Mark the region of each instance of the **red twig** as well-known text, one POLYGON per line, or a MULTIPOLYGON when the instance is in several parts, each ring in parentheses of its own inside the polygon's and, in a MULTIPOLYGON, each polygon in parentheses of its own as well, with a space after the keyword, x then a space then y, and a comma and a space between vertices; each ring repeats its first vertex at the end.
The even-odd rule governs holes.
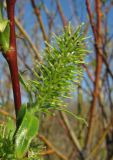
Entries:
POLYGON ((86 4, 87 10, 89 17, 90 23, 94 34, 94 38, 96 38, 96 28, 95 24, 93 20, 93 15, 91 11, 89 0, 86 0, 86 4))
POLYGON ((7 12, 8 18, 10 22, 10 47, 6 54, 5 52, 4 54, 3 54, 8 63, 10 71, 12 83, 13 91, 14 99, 15 107, 16 117, 21 106, 21 97, 20 90, 19 79, 18 72, 17 57, 16 41, 15 30, 14 16, 14 12, 15 4, 16 0, 8 0, 6 1, 7 3, 7 12))
POLYGON ((66 27, 68 24, 68 22, 63 13, 59 0, 56 1, 58 11, 60 15, 63 25, 63 27, 66 27))
POLYGON ((95 40, 95 44, 96 56, 96 63, 97 61, 96 65, 95 78, 94 88, 93 95, 93 99, 90 107, 89 124, 88 133, 86 139, 86 145, 87 147, 89 143, 90 144, 92 137, 92 131, 93 123, 95 112, 96 104, 98 96, 99 90, 99 85, 100 77, 102 66, 102 58, 101 53, 102 55, 101 44, 102 46, 101 39, 101 1, 99 0, 95 0, 95 6, 97 17, 97 23, 95 28, 95 24, 93 22, 92 15, 89 2, 90 1, 86 0, 86 4, 89 17, 93 32, 95 40))
POLYGON ((42 17, 41 16, 39 7, 36 6, 35 1, 36 0, 31 0, 31 3, 35 13, 39 22, 41 30, 42 30, 43 38, 44 40, 48 42, 48 38, 46 34, 44 26, 42 21, 42 17))

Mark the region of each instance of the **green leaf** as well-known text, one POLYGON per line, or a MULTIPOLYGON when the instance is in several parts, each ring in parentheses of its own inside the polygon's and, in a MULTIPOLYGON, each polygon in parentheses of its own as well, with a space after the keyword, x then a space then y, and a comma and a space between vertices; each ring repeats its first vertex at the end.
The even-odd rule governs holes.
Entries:
POLYGON ((8 120, 6 124, 7 135, 8 134, 10 134, 11 138, 12 138, 16 129, 16 126, 14 120, 10 118, 8 118, 8 120))
MULTIPOLYGON (((6 24, 2 25, 1 24, 0 22, 0 29, 4 32, 0 32, 0 44, 3 50, 3 52, 5 52, 6 53, 9 48, 9 41, 10 31, 10 27, 8 22, 3 22, 6 24)), ((6 21, 7 21, 7 20, 6 19, 6 21)))
POLYGON ((21 73, 19 73, 19 79, 22 85, 27 92, 29 97, 29 101, 31 105, 33 101, 32 96, 31 89, 29 89, 29 88, 21 73))
POLYGON ((25 154, 27 151, 32 139, 33 139, 33 138, 37 133, 39 126, 39 119, 35 117, 35 115, 31 112, 27 110, 25 114, 21 124, 18 130, 17 131, 15 139, 15 153, 17 157, 18 158, 22 158, 25 154))
POLYGON ((18 126, 20 126, 22 122, 27 110, 27 106, 23 104, 21 107, 21 108, 18 114, 17 121, 18 126))
POLYGON ((9 40, 10 36, 9 38, 10 34, 10 31, 9 20, 3 18, 3 1, 1 1, 0 4, 0 46, 5 54, 9 48, 9 40))
POLYGON ((10 21, 3 19, 5 20, 0 21, 0 32, 4 32, 4 31, 6 28, 9 22, 10 21))

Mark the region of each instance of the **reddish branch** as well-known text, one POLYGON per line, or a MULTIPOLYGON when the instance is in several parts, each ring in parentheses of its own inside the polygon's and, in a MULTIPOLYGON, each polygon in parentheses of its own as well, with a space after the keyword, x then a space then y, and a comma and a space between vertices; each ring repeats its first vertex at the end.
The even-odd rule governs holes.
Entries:
POLYGON ((21 97, 20 90, 19 79, 18 72, 17 57, 16 41, 15 31, 14 16, 14 12, 15 4, 16 0, 8 0, 6 1, 7 3, 7 12, 8 18, 10 22, 10 45, 9 49, 6 54, 5 52, 4 54, 3 54, 8 63, 10 71, 12 83, 13 91, 14 99, 15 107, 16 117, 21 106, 21 97))
POLYGON ((48 38, 46 34, 44 26, 42 21, 42 17, 41 16, 39 7, 37 7, 34 0, 31 0, 31 3, 35 13, 39 22, 41 30, 42 30, 43 38, 45 41, 48 41, 48 38))
POLYGON ((52 149, 57 156, 61 158, 60 159, 64 160, 68 160, 66 156, 65 156, 56 149, 53 145, 54 144, 50 144, 52 143, 46 139, 43 135, 37 135, 39 139, 40 138, 50 149, 52 149))
POLYGON ((95 0, 95 6, 97 17, 97 21, 96 26, 95 28, 95 24, 94 24, 92 15, 89 2, 90 1, 86 0, 86 4, 89 17, 93 32, 95 40, 95 44, 96 56, 96 63, 97 61, 96 66, 95 77, 95 81, 93 95, 93 99, 90 107, 89 124, 88 133, 86 139, 86 146, 88 146, 90 144, 92 136, 92 132, 93 132, 92 130, 94 118, 96 105, 97 100, 99 91, 99 87, 100 77, 102 66, 102 58, 101 53, 102 55, 101 44, 102 46, 101 39, 101 1, 99 0, 95 0))
POLYGON ((63 27, 66 27, 68 23, 68 22, 63 13, 59 0, 56 1, 58 11, 60 15, 63 25, 63 27))
POLYGON ((93 20, 93 15, 91 11, 89 0, 86 0, 86 4, 87 10, 89 17, 90 23, 93 31, 94 37, 95 39, 96 37, 96 28, 95 24, 93 20))

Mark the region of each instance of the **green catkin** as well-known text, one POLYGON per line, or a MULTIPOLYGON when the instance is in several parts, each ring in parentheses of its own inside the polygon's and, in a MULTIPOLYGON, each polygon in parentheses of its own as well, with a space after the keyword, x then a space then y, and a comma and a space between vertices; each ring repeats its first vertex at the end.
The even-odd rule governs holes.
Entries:
POLYGON ((75 32, 74 33, 70 25, 65 29, 65 30, 62 35, 58 36, 54 35, 54 40, 51 45, 46 42, 47 47, 43 58, 44 63, 37 62, 36 65, 33 71, 34 76, 33 80, 29 81, 29 85, 32 90, 36 96, 35 101, 38 107, 43 108, 53 108, 57 106, 61 105, 65 102, 61 101, 66 97, 64 96, 68 96, 73 87, 72 87, 75 83, 80 83, 83 75, 83 69, 82 64, 84 63, 84 59, 88 51, 86 49, 85 42, 84 42, 86 38, 84 36, 82 32, 82 25, 79 26, 75 32))

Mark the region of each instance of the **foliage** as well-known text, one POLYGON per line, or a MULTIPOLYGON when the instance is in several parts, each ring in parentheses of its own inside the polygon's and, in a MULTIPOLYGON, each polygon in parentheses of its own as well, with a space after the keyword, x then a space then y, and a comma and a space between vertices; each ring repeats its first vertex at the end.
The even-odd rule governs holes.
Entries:
POLYGON ((7 160, 15 159, 14 151, 14 147, 12 139, 11 132, 7 132, 7 131, 6 127, 2 126, 0 126, 0 159, 4 160, 8 159, 7 160))
MULTIPOLYGON (((13 152, 15 151, 15 146, 13 142, 14 142, 13 136, 14 134, 15 128, 14 121, 13 123, 11 119, 7 124, 9 125, 2 126, 4 125, 0 125, 0 134, 1 132, 0 137, 0 159, 3 160, 15 160, 19 159, 19 160, 23 159, 23 156, 21 158, 21 155, 19 145, 18 148, 18 152, 16 153, 17 152, 13 152), (20 155, 18 156, 17 153, 18 153, 19 154, 20 152, 20 155)), ((28 158, 26 159, 31 160, 34 160, 35 157, 35 160, 42 160, 38 155, 36 151, 37 149, 38 151, 38 145, 35 145, 35 151, 33 147, 32 149, 32 146, 28 148, 30 149, 26 151, 28 151, 28 158)), ((23 144, 21 140, 21 145, 23 144)), ((30 137, 25 137, 28 138, 30 137)), ((19 136, 20 138, 20 135, 19 136)), ((21 150, 22 152, 22 149, 21 150)), ((27 158, 24 158, 25 159, 27 158)))

